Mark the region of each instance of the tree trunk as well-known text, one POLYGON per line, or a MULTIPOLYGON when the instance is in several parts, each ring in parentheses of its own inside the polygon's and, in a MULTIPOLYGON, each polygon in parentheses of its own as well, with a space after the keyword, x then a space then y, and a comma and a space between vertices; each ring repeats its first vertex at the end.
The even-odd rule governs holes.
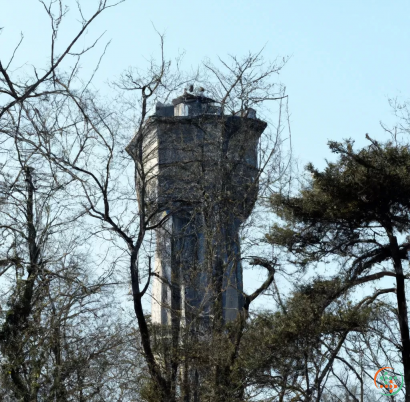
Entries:
POLYGON ((400 252, 396 236, 394 236, 391 230, 386 229, 389 238, 391 254, 393 260, 396 277, 397 295, 398 315, 402 346, 402 354, 405 388, 405 402, 410 402, 410 341, 408 319, 408 314, 406 298, 405 283, 405 279, 400 256, 400 252))

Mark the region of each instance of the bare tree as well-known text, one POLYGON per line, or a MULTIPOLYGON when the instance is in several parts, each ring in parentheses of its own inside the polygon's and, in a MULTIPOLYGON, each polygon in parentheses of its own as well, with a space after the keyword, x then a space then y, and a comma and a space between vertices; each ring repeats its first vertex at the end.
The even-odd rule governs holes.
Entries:
MULTIPOLYGON (((147 136, 152 119, 149 114, 158 101, 167 102, 171 97, 180 95, 184 86, 198 82, 202 76, 186 77, 179 73, 179 58, 173 66, 164 54, 163 39, 161 35, 161 57, 159 62, 152 61, 145 72, 127 70, 116 85, 125 102, 113 103, 103 102, 89 90, 89 83, 81 84, 76 67, 69 72, 59 71, 60 59, 71 55, 77 36, 60 57, 51 57, 51 67, 27 86, 14 82, 3 67, 3 93, 12 98, 3 106, 1 131, 9 143, 15 141, 26 155, 22 167, 31 166, 30 161, 38 158, 56 189, 64 189, 70 212, 76 222, 81 218, 83 233, 87 233, 97 247, 105 247, 118 270, 127 266, 132 288, 133 305, 139 332, 139 338, 150 380, 144 392, 157 400, 169 401, 211 398, 215 400, 242 400, 244 396, 243 371, 237 362, 243 339, 249 307, 272 283, 276 267, 276 260, 254 257, 250 262, 267 270, 267 280, 251 295, 242 294, 242 284, 224 280, 225 272, 239 262, 239 236, 231 240, 229 233, 218 233, 218 227, 226 226, 237 215, 242 215, 233 223, 238 227, 243 224, 254 204, 263 175, 273 166, 278 166, 280 143, 278 136, 258 168, 252 171, 253 183, 249 182, 244 193, 232 197, 234 188, 239 185, 235 177, 247 176, 241 160, 246 159, 246 130, 254 125, 261 131, 266 124, 252 117, 264 101, 285 99, 284 87, 275 85, 272 78, 283 66, 286 60, 265 64, 260 53, 250 54, 242 60, 232 57, 229 63, 220 60, 220 69, 206 61, 202 75, 210 97, 214 99, 217 127, 213 128, 200 117, 187 129, 195 129, 209 139, 212 152, 206 164, 199 164, 201 181, 196 191, 205 191, 206 197, 193 207, 204 219, 200 222, 191 222, 180 232, 181 240, 196 225, 200 225, 205 237, 205 259, 208 272, 216 272, 207 283, 209 300, 190 312, 189 326, 183 327, 178 311, 182 308, 181 299, 169 307, 172 325, 161 329, 152 326, 144 310, 144 300, 149 298, 152 278, 158 275, 153 268, 154 247, 160 231, 166 231, 171 217, 181 209, 178 203, 156 200, 152 184, 159 178, 154 165, 147 165, 147 136), (228 325, 222 302, 228 288, 237 293, 242 301, 238 305, 239 315, 228 325), (135 129, 133 161, 122 152, 135 129), (210 330, 197 337, 196 328, 200 328, 205 310, 210 330), (213 258, 215 245, 227 256, 223 262, 213 258), (237 130, 235 116, 247 122, 243 129, 237 130), (232 156, 229 143, 236 142, 237 153, 232 156), (214 179, 211 192, 207 187, 211 171, 214 179), (159 357, 158 347, 167 352, 163 359, 159 357), (154 336, 171 330, 170 336, 154 336), (135 199, 135 183, 137 188, 138 204, 135 199), (168 214, 162 215, 167 206, 168 214), (201 382, 194 377, 201 375, 201 382)), ((196 287, 197 276, 169 278, 161 274, 159 279, 172 288, 176 298, 180 297, 182 286, 196 287)), ((46 10, 52 21, 52 50, 60 19, 64 17, 63 7, 55 16, 47 5, 46 10)), ((84 21, 79 36, 98 14, 111 6, 101 1, 96 13, 90 20, 84 21)), ((181 153, 189 154, 191 150, 183 141, 176 145, 181 153)), ((267 185, 275 181, 278 170, 272 169, 267 185)), ((173 182, 169 190, 174 191, 184 180, 173 182)), ((197 274, 199 267, 180 262, 197 274)), ((79 58, 88 48, 73 54, 79 58)), ((190 181, 196 173, 195 168, 190 174, 190 181)), ((175 253, 175 258, 183 258, 182 254, 175 253)), ((277 135, 283 126, 278 124, 277 135)), ((67 378, 59 383, 66 384, 67 378)), ((148 153, 154 152, 155 146, 148 153)))
POLYGON ((51 46, 50 59, 48 65, 42 68, 33 66, 33 70, 31 74, 27 74, 23 79, 14 78, 11 67, 16 53, 24 38, 23 35, 9 60, 5 62, 0 61, 0 94, 2 94, 4 100, 0 110, 0 118, 17 106, 21 105, 26 101, 35 98, 43 97, 59 91, 55 86, 55 82, 60 73, 59 68, 69 58, 74 59, 74 66, 71 71, 64 70, 60 72, 67 75, 69 81, 74 78, 78 70, 81 57, 95 46, 101 37, 97 39, 94 43, 82 49, 75 49, 75 46, 91 24, 102 12, 123 2, 123 0, 117 2, 111 3, 106 0, 98 0, 96 10, 90 17, 86 18, 83 13, 80 3, 77 2, 79 13, 81 26, 74 38, 61 50, 57 49, 57 39, 61 22, 65 17, 69 9, 67 5, 61 0, 50 0, 49 2, 41 0, 40 1, 50 19, 51 31, 51 46))
MULTIPOLYGON (((26 152, 23 145, 17 141, 9 149, 0 176, 1 187, 0 226, 3 241, 0 246, 1 274, 1 318, 0 339, 2 372, 1 379, 3 397, 10 396, 11 400, 35 401, 39 400, 60 401, 70 400, 87 401, 105 400, 108 390, 113 388, 111 396, 118 394, 125 382, 125 376, 112 377, 114 371, 120 372, 126 363, 117 360, 118 355, 124 354, 134 336, 127 322, 120 318, 120 306, 115 306, 112 291, 113 286, 118 284, 110 272, 93 273, 99 260, 86 255, 91 248, 87 241, 88 234, 84 232, 81 223, 83 211, 72 207, 72 202, 67 196, 71 190, 70 181, 66 181, 57 172, 48 170, 39 159, 26 152)), ((138 354, 133 358, 138 362, 138 354)), ((134 374, 137 365, 133 365, 134 374)))

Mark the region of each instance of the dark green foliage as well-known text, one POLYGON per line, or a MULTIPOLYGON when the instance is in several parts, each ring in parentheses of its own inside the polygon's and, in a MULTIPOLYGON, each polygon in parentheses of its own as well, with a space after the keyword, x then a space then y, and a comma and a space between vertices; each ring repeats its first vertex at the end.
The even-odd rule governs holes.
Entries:
MULTIPOLYGON (((244 367, 246 381, 259 389, 300 400, 298 395, 307 398, 310 391, 308 384, 313 384, 322 373, 326 374, 330 367, 326 367, 327 362, 333 358, 349 332, 362 331, 367 328, 374 316, 372 309, 368 306, 354 305, 344 299, 340 300, 334 300, 334 296, 342 282, 325 280, 318 278, 299 287, 292 292, 283 307, 282 311, 261 313, 248 322, 245 332, 240 357, 240 364, 244 367)), ((316 384, 320 389, 320 383, 316 384)))
POLYGON ((341 155, 336 163, 328 163, 326 168, 322 173, 309 164, 306 168, 312 175, 311 185, 301 191, 300 196, 287 199, 279 196, 272 199, 272 204, 279 215, 285 218, 289 218, 290 209, 294 218, 300 220, 307 224, 328 224, 328 230, 338 224, 350 229, 377 221, 384 215, 394 216, 397 229, 401 231, 408 229, 408 224, 410 201, 410 153, 407 146, 398 146, 391 143, 380 145, 375 142, 356 153, 352 149, 353 142, 347 141, 343 144, 332 142, 328 143, 333 153, 341 155))
MULTIPOLYGON (((401 260, 407 260, 408 241, 403 241, 404 234, 410 230, 410 151, 407 145, 389 142, 381 144, 367 137, 371 144, 357 152, 353 148, 353 141, 349 140, 343 143, 329 142, 330 150, 339 156, 335 163, 327 162, 326 168, 321 172, 310 164, 305 168, 311 175, 311 180, 294 196, 275 195, 271 200, 272 207, 282 220, 282 224, 275 225, 267 237, 268 241, 285 249, 293 255, 294 262, 306 270, 307 265, 333 260, 338 263, 339 270, 326 286, 324 282, 303 289, 303 295, 319 299, 330 282, 323 300, 325 304, 340 303, 341 297, 355 286, 376 281, 386 276, 395 278, 396 287, 380 289, 363 299, 358 305, 362 311, 373 306, 379 296, 389 293, 396 293, 397 321, 401 340, 400 350, 406 386, 406 401, 410 401, 410 342, 405 281, 407 277, 401 260)), ((348 328, 356 322, 357 328, 362 328, 366 321, 355 315, 359 311, 347 306, 338 311, 339 317, 343 317, 341 329, 344 321, 350 323, 344 328, 348 328)), ((321 323, 321 331, 327 332, 326 323, 335 324, 332 319, 325 318, 321 323)), ((302 313, 307 316, 310 312, 304 307, 302 313)))
MULTIPOLYGON (((357 152, 353 152, 352 141, 342 143, 329 142, 330 149, 340 157, 336 163, 328 163, 324 171, 319 171, 309 164, 306 168, 312 175, 312 180, 295 196, 289 197, 278 194, 271 198, 272 209, 285 221, 284 225, 275 225, 267 237, 271 243, 284 246, 297 257, 297 262, 303 266, 312 262, 322 261, 328 257, 350 257, 360 255, 352 265, 352 269, 364 270, 390 257, 390 253, 383 245, 384 226, 392 227, 398 234, 408 230, 410 226, 410 152, 407 146, 388 143, 381 145, 373 141, 371 145, 357 152)), ((403 258, 405 253, 402 246, 401 253, 403 258)), ((353 276, 359 274, 352 271, 353 276)))

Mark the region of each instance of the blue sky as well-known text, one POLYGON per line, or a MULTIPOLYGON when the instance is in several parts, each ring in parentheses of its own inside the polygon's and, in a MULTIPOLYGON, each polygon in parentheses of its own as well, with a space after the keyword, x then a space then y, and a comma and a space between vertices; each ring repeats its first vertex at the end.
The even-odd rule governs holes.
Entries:
MULTIPOLYGON (((158 39, 151 24, 166 35, 166 52, 170 58, 182 50, 186 52, 185 67, 195 66, 206 57, 212 59, 229 54, 241 55, 250 50, 255 51, 266 45, 265 55, 267 59, 290 55, 291 58, 278 79, 287 86, 291 115, 291 123, 294 151, 302 163, 310 161, 321 165, 324 157, 329 156, 326 145, 328 139, 356 138, 359 144, 364 144, 365 132, 382 139, 379 120, 390 123, 394 121, 387 99, 398 96, 406 99, 410 93, 410 2, 402 0, 390 1, 372 0, 323 1, 231 0, 215 1, 159 0, 143 1, 129 0, 100 16, 90 28, 82 43, 88 43, 105 31, 104 39, 112 41, 95 82, 97 87, 116 77, 127 67, 142 65, 145 57, 158 54, 158 39)), ((49 49, 49 24, 40 4, 33 0, 1 0, 0 27, 5 27, 0 38, 0 55, 9 55, 21 32, 26 35, 17 59, 18 63, 45 64, 49 49)), ((62 47, 79 26, 74 17, 75 4, 74 0, 68 2, 72 10, 66 21, 59 39, 62 47)), ((86 11, 91 11, 96 0, 80 0, 86 11)), ((97 54, 84 67, 84 73, 95 64, 97 54)))

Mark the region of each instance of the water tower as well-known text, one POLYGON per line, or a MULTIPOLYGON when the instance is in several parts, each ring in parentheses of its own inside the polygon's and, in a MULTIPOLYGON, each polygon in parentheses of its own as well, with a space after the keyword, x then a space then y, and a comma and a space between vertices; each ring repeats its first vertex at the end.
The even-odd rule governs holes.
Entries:
POLYGON ((137 134, 127 147, 127 151, 135 160, 139 175, 136 182, 139 205, 154 217, 158 227, 156 231, 156 249, 152 295, 152 322, 169 326, 176 321, 185 326, 195 320, 206 326, 218 315, 223 323, 234 320, 243 307, 243 286, 239 231, 241 224, 247 219, 255 204, 258 190, 258 171, 257 151, 259 139, 267 124, 257 118, 254 109, 243 110, 234 115, 222 115, 220 107, 201 90, 194 93, 185 93, 172 101, 170 105, 157 104, 155 114, 149 118, 141 132, 137 134))

